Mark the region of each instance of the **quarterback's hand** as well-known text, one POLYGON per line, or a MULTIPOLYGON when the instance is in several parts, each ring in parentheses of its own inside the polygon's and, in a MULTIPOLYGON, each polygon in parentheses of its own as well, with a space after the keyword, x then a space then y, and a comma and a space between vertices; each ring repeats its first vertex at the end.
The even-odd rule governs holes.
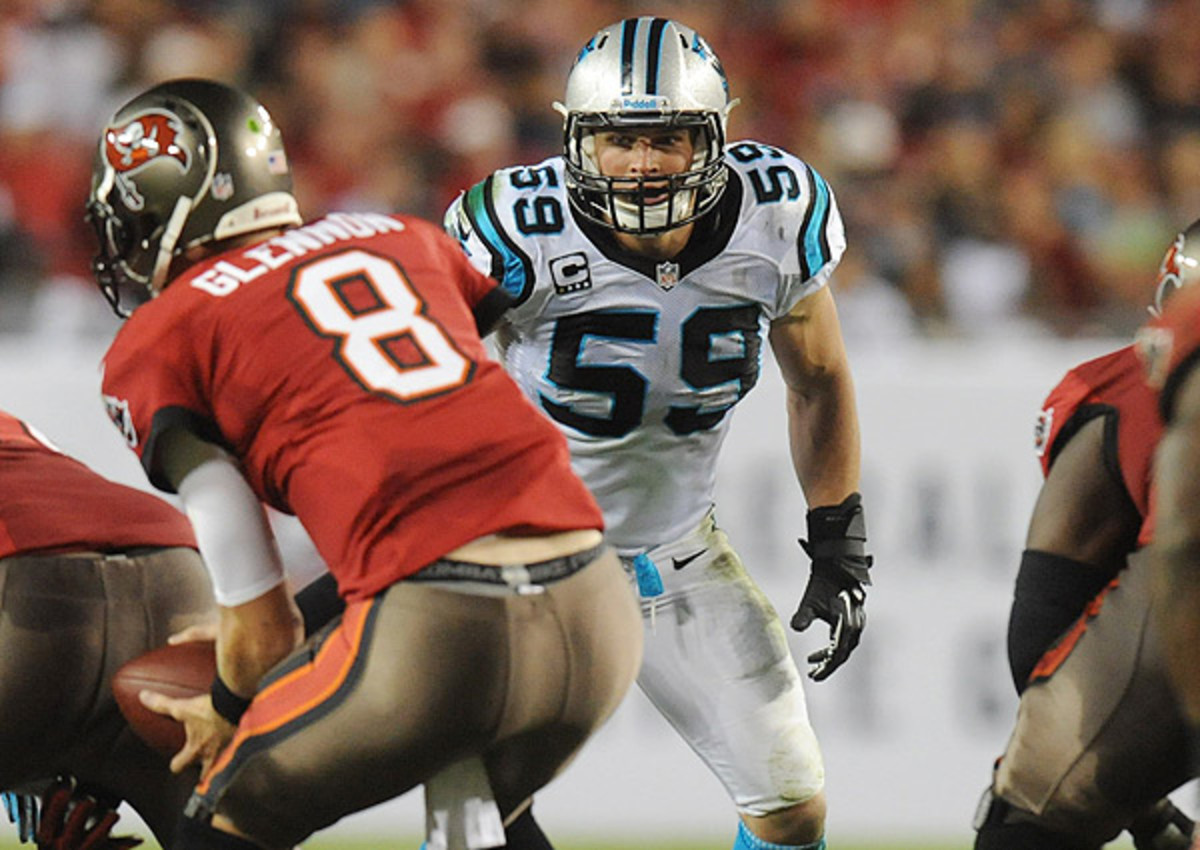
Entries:
POLYGON ((809 538, 798 542, 813 561, 810 579, 790 626, 797 631, 804 631, 818 618, 830 626, 830 640, 828 645, 808 656, 810 678, 816 681, 824 680, 846 661, 859 642, 866 622, 864 586, 870 584, 869 572, 873 559, 865 553, 866 534, 860 495, 854 492, 838 506, 813 508, 807 516, 809 538))
POLYGON ((215 619, 191 625, 178 632, 171 634, 166 641, 170 645, 177 645, 190 642, 210 641, 214 642, 217 640, 218 622, 215 619))
POLYGON ((59 778, 48 788, 43 796, 41 816, 36 835, 37 850, 128 850, 141 844, 143 839, 133 836, 113 836, 109 833, 120 817, 112 803, 103 802, 79 788, 69 778, 59 778))
POLYGON ((179 773, 193 763, 199 763, 203 772, 207 772, 217 755, 233 737, 235 726, 220 716, 213 707, 211 695, 206 694, 193 697, 175 698, 149 690, 140 692, 139 698, 143 705, 153 711, 171 717, 184 725, 186 736, 184 747, 170 760, 171 772, 179 773))

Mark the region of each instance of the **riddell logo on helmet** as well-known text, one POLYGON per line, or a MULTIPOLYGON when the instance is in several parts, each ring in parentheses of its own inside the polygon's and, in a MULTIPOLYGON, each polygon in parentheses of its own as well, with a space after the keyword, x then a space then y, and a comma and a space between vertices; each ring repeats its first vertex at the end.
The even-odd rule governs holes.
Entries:
POLYGON ((170 113, 159 110, 152 110, 138 115, 125 124, 109 128, 105 134, 105 155, 108 163, 116 172, 125 174, 133 172, 157 159, 165 157, 178 161, 183 171, 187 171, 189 164, 189 152, 176 142, 181 129, 178 118, 170 113))
POLYGON ((252 211, 252 217, 255 221, 267 218, 273 218, 277 216, 286 214, 294 210, 290 199, 273 205, 263 206, 255 206, 252 211))
POLYGON ((663 110, 665 99, 660 97, 622 97, 620 101, 620 108, 624 110, 663 110))

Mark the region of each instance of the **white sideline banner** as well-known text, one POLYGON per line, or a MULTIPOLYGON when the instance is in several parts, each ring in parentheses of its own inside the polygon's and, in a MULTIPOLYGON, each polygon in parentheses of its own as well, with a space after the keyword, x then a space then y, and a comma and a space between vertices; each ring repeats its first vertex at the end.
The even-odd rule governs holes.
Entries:
MULTIPOLYGON (((1016 702, 1005 661, 1004 636, 1012 584, 1040 476, 1032 446, 1035 417, 1046 394, 1071 365, 1119 346, 1109 339, 1070 342, 1026 339, 978 346, 939 340, 853 357, 863 441, 863 487, 870 548, 876 560, 864 640, 849 663, 824 683, 806 683, 810 712, 826 757, 830 841, 919 838, 970 843, 973 809, 1011 729, 1016 702)), ((737 822, 722 789, 637 690, 567 771, 539 796, 536 811, 550 836, 711 838, 714 847, 731 846, 737 822)), ((716 517, 785 620, 791 616, 806 583, 808 562, 795 541, 805 533, 805 505, 791 470, 784 423, 782 383, 768 356, 757 388, 738 406, 721 462, 716 517)), ((0 407, 29 420, 65 449, 111 478, 149 489, 135 461, 102 411, 98 396, 100 347, 0 338, 0 407)), ((337 831, 412 837, 423 825, 421 794, 416 794, 344 820, 337 831)), ((825 641, 820 625, 790 639, 798 662, 825 641)))

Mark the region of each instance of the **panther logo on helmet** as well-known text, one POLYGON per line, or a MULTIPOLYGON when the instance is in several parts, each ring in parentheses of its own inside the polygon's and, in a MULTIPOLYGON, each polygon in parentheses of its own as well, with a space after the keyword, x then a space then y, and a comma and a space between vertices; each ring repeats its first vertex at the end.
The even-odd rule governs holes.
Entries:
POLYGON ((119 174, 129 174, 158 159, 166 157, 176 160, 184 173, 189 169, 190 153, 176 142, 182 128, 177 117, 163 110, 151 110, 140 114, 121 126, 108 128, 105 134, 105 156, 109 165, 119 174))

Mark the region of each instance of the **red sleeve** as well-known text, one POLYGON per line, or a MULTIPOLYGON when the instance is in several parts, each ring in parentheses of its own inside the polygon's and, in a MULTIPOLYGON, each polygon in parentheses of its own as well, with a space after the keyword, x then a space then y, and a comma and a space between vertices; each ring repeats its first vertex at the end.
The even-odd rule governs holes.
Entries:
POLYGON ((1048 475, 1054 459, 1079 424, 1072 422, 1080 407, 1089 398, 1090 386, 1079 377, 1076 370, 1071 370, 1048 394, 1038 415, 1034 435, 1034 447, 1044 476, 1048 475))
POLYGON ((175 307, 181 300, 163 295, 143 306, 123 325, 105 357, 102 384, 102 395, 108 414, 140 461, 151 483, 160 490, 175 492, 157 464, 156 439, 172 425, 182 425, 205 440, 223 445, 227 442, 217 429, 203 389, 205 385, 204 374, 213 371, 210 356, 215 347, 201 343, 206 326, 197 310, 182 321, 175 307))

